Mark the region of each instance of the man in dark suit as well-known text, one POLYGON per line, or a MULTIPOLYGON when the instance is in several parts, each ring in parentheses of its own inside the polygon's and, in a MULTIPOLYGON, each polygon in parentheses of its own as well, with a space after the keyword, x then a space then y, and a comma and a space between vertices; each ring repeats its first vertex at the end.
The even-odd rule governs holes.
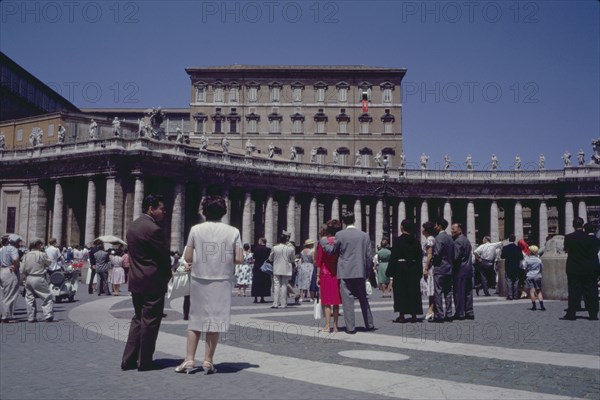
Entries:
POLYGON ((428 321, 440 323, 444 321, 452 322, 452 277, 455 249, 453 239, 444 231, 448 227, 448 223, 444 218, 439 218, 436 222, 435 229, 437 233, 433 251, 433 265, 434 291, 435 307, 436 305, 435 317, 428 321), (446 308, 444 313, 443 300, 444 299, 446 308))
POLYGON ((505 260, 505 278, 507 286, 507 300, 513 300, 518 299, 518 288, 519 282, 520 264, 523 259, 523 253, 519 246, 515 244, 516 238, 514 234, 510 234, 508 238, 509 244, 503 247, 501 254, 501 258, 505 260))
POLYGON ((568 254, 566 265, 566 269, 568 288, 568 306, 566 314, 560 319, 567 320, 576 320, 576 311, 579 307, 582 295, 591 320, 598 320, 599 305, 597 279, 600 272, 600 266, 598 256, 598 252, 600 249, 600 241, 593 235, 588 235, 583 231, 584 222, 582 218, 578 217, 573 220, 573 227, 575 231, 565 236, 564 244, 565 250, 568 254))
POLYGON ((355 218, 353 212, 345 212, 341 219, 347 228, 336 233, 334 241, 331 246, 326 238, 321 239, 320 243, 324 251, 329 254, 338 253, 337 276, 340 281, 340 292, 343 305, 343 311, 346 327, 346 333, 355 334, 355 316, 354 312, 355 296, 359 300, 366 330, 371 331, 375 329, 366 291, 366 280, 372 267, 372 251, 370 238, 367 233, 361 231, 354 226, 355 218))
POLYGON ((473 280, 472 247, 468 239, 464 234, 463 224, 459 223, 454 223, 451 228, 451 232, 454 242, 455 249, 454 260, 453 282, 454 292, 455 310, 454 319, 461 320, 467 319, 474 320, 473 299, 473 280))
POLYGON ((131 293, 135 314, 131 321, 129 333, 122 359, 121 368, 125 370, 136 368, 140 371, 155 369, 152 361, 158 334, 164 310, 164 298, 171 274, 169 249, 165 242, 163 232, 158 223, 163 220, 165 213, 164 203, 161 196, 149 195, 143 201, 142 206, 143 214, 137 219, 131 223, 126 235, 128 245, 130 261, 129 279, 128 288, 131 293))

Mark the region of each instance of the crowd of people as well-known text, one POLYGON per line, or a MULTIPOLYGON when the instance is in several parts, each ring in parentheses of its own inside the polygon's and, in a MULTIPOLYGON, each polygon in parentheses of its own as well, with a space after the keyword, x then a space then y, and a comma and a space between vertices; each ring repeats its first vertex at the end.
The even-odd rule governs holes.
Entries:
MULTIPOLYGON (((497 261, 504 258, 507 301, 529 297, 532 311, 545 310, 542 288, 543 261, 540 257, 545 250, 509 235, 506 242, 492 242, 488 236, 474 250, 461 223, 450 223, 442 218, 422 224, 420 241, 415 223, 407 218, 400 223, 400 234, 391 244, 384 238, 374 253, 369 235, 356 227, 354 213, 344 211, 341 221, 333 219, 322 225, 319 238, 305 240, 298 255, 288 232, 282 232, 273 248, 267 247, 266 239, 260 238, 257 245, 242 244, 239 230, 221 221, 227 210, 225 199, 219 196, 205 196, 201 205, 205 221, 192 227, 183 254, 170 253, 160 225, 166 212, 162 196, 150 195, 143 199, 141 216, 130 224, 126 236, 128 249, 106 249, 102 241, 96 240, 89 252, 80 248, 60 250, 54 238, 46 245, 38 239, 32 241, 26 254, 20 254, 21 237, 13 234, 4 238, 0 249, 2 308, 2 322, 11 322, 13 316, 20 271, 24 278, 29 322, 36 321, 35 299, 40 297, 45 321, 53 321, 52 300, 48 286, 48 275, 61 268, 63 262, 90 258, 89 293, 118 295, 122 284, 127 281, 134 311, 121 365, 122 370, 137 369, 141 371, 154 369, 153 355, 164 312, 166 287, 175 269, 189 272, 189 293, 184 300, 184 319, 188 321, 186 356, 175 372, 189 372, 196 368, 195 357, 200 336, 205 333, 205 349, 201 367, 207 375, 217 372, 213 360, 220 333, 229 330, 232 294, 236 288, 238 296, 247 296, 248 287, 255 303, 267 303, 266 297, 273 297, 271 308, 286 309, 290 297, 297 304, 313 301, 324 309, 324 333, 343 331, 351 335, 360 330, 367 332, 376 330, 369 302, 372 287, 379 287, 382 297, 393 297, 393 310, 399 314, 392 322, 401 323, 428 321, 434 323, 475 319, 472 294, 490 296, 490 290, 498 286, 497 261), (357 329, 354 308, 356 299, 359 303, 364 327, 357 329), (423 297, 427 298, 427 306, 423 312, 423 297), (343 316, 344 326, 339 326, 339 316, 343 316)), ((600 239, 580 217, 573 220, 574 232, 565 237, 565 249, 568 254, 566 269, 569 301, 564 320, 575 320, 583 299, 591 320, 598 320, 598 288, 600 239)))

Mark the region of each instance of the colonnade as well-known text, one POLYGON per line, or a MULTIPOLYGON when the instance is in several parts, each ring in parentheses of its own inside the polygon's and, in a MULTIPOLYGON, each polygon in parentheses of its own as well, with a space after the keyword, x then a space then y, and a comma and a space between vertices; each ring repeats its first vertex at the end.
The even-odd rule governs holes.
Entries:
POLYGON ((299 246, 308 238, 318 239, 320 224, 329 219, 340 219, 343 211, 350 210, 355 212, 357 228, 368 232, 376 245, 382 240, 386 215, 392 238, 398 235, 400 222, 406 218, 413 220, 419 228, 424 221, 433 221, 441 214, 448 222, 459 221, 465 225, 467 237, 473 244, 480 243, 483 236, 489 235, 493 241, 500 241, 513 232, 518 240, 528 235, 530 242, 543 245, 549 233, 566 234, 572 232, 572 220, 577 215, 587 220, 586 198, 513 199, 501 198, 478 198, 474 199, 450 198, 389 197, 386 202, 388 209, 386 213, 382 196, 358 196, 300 191, 272 190, 263 188, 251 189, 210 182, 190 182, 183 179, 164 178, 170 184, 162 186, 160 178, 152 177, 152 183, 147 185, 147 178, 137 170, 125 178, 112 174, 80 176, 77 183, 79 196, 65 199, 69 178, 54 179, 46 183, 42 191, 37 183, 28 183, 26 196, 21 196, 29 203, 26 223, 21 222, 20 227, 26 226, 31 235, 44 238, 55 237, 65 244, 91 243, 96 236, 109 234, 124 237, 128 224, 142 213, 141 205, 145 194, 156 193, 164 195, 168 214, 163 224, 172 250, 183 249, 189 228, 199 220, 194 211, 198 210, 202 199, 208 194, 223 194, 228 201, 228 212, 223 221, 239 227, 244 243, 255 243, 259 236, 265 236, 269 245, 275 244, 282 229, 291 233, 291 239, 299 246), (74 232, 69 224, 78 226, 74 232), (46 211, 46 204, 53 206, 46 211), (523 217, 527 208, 527 218, 523 217), (41 207, 35 208, 33 202, 41 207))

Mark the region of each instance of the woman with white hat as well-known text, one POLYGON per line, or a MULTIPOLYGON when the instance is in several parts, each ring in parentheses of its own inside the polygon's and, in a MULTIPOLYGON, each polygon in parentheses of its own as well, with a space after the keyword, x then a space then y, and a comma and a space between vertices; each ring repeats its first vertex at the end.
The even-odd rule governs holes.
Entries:
POLYGON ((308 291, 309 291, 314 268, 313 260, 314 246, 314 241, 311 239, 307 239, 304 244, 304 248, 300 254, 300 266, 298 276, 298 288, 300 291, 300 295, 299 302, 301 303, 304 301, 305 297, 308 298, 308 291))

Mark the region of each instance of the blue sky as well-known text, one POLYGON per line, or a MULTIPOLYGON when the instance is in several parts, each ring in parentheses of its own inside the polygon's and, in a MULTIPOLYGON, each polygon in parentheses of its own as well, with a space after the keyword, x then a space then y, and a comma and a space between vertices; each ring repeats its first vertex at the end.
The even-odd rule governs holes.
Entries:
POLYGON ((430 167, 441 162, 446 153, 463 168, 465 159, 470 152, 477 168, 484 168, 493 152, 498 155, 501 169, 510 169, 518 152, 525 167, 537 165, 538 155, 545 154, 547 168, 562 168, 561 156, 565 148, 574 154, 582 147, 589 159, 592 139, 600 136, 600 2, 596 0, 562 1, 119 1, 1 1, 0 50, 80 107, 187 107, 191 91, 185 67, 228 64, 291 65, 359 64, 408 68, 404 79, 403 120, 404 147, 408 162, 416 162, 421 152, 430 155, 430 167))

